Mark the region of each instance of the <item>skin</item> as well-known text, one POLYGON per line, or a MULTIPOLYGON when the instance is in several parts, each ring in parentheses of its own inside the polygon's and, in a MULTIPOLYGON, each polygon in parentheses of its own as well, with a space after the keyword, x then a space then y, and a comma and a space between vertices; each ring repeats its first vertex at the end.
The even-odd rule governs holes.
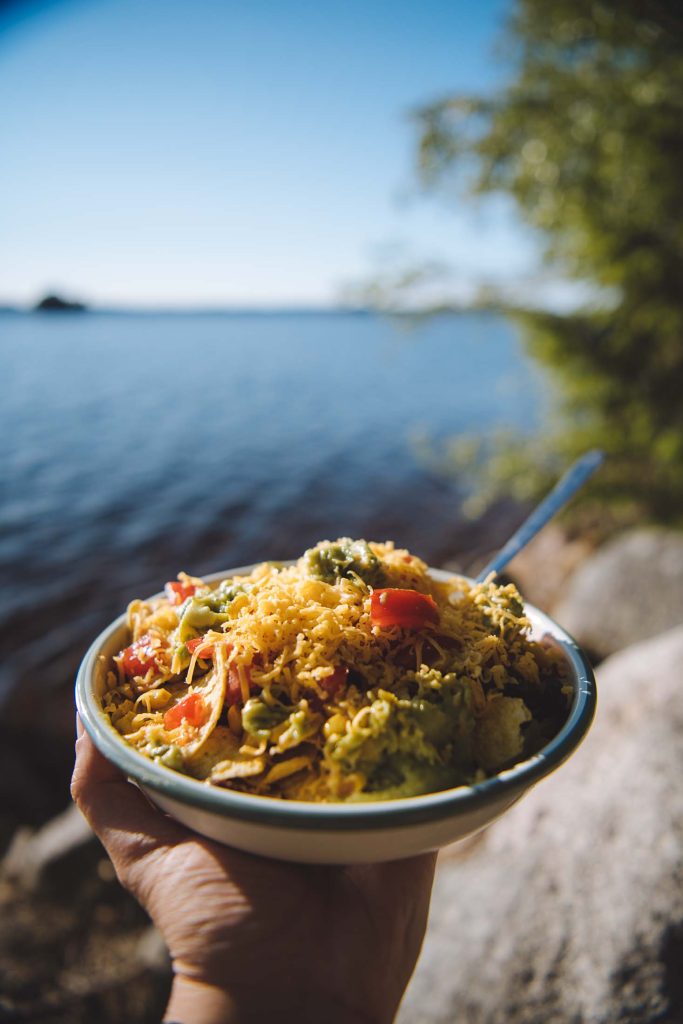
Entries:
POLYGON ((387 1024, 393 1020, 415 965, 425 932, 436 855, 429 854, 391 863, 345 867, 296 865, 248 855, 197 836, 157 810, 98 752, 79 724, 72 796, 108 852, 120 880, 148 912, 168 946, 175 976, 164 1021, 185 1024, 240 1024, 274 1019, 302 1024, 324 1021, 330 1024, 387 1024))

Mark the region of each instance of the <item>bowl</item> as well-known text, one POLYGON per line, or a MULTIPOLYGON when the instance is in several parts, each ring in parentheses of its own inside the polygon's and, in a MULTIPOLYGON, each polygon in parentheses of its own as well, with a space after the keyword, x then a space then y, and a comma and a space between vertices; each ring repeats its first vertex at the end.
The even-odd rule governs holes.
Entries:
MULTIPOLYGON (((399 859, 443 847, 471 835, 490 824, 574 752, 590 727, 596 704, 595 678, 588 660, 575 641, 550 618, 532 606, 524 606, 532 625, 532 637, 557 645, 566 660, 573 692, 568 717, 559 732, 548 744, 531 757, 477 784, 407 798, 351 804, 318 804, 245 794, 215 787, 155 764, 126 743, 100 707, 111 657, 129 643, 125 614, 114 621, 94 640, 79 669, 76 684, 76 703, 83 725, 100 752, 123 771, 156 806, 192 830, 214 840, 251 853, 292 862, 326 864, 370 863, 399 859)), ((204 577, 209 583, 252 572, 252 565, 204 577)), ((453 575, 439 570, 429 570, 435 579, 447 580, 453 575)))

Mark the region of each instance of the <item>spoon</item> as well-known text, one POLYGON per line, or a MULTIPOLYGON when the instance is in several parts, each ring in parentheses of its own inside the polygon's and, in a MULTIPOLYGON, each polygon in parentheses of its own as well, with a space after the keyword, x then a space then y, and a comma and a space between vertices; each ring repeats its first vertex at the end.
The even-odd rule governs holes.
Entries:
POLYGON ((498 575, 516 554, 526 546, 529 542, 584 484, 603 462, 605 457, 604 452, 596 449, 590 451, 578 459, 567 471, 548 495, 533 511, 490 562, 483 568, 476 578, 477 583, 483 582, 491 573, 498 575))

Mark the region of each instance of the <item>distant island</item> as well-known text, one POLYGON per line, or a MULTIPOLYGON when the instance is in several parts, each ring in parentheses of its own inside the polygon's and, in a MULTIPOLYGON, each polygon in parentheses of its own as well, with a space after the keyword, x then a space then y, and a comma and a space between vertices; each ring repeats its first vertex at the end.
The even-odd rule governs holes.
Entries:
POLYGON ((34 306, 34 311, 43 312, 43 311, 56 312, 81 312, 85 311, 87 307, 82 303, 67 300, 57 295, 47 295, 34 306))

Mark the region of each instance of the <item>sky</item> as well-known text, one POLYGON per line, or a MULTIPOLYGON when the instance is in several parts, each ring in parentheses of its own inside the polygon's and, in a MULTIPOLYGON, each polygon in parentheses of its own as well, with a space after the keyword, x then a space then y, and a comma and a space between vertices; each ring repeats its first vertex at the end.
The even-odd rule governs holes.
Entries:
POLYGON ((60 0, 3 5, 0 19, 0 302, 31 303, 50 290, 104 306, 169 307, 220 306, 289 307, 334 305, 358 283, 394 267, 436 260, 451 268, 440 287, 463 299, 478 282, 514 280, 535 265, 539 246, 503 199, 482 205, 464 196, 448 204, 420 195, 415 172, 416 130, 408 115, 415 107, 453 91, 492 91, 510 73, 494 50, 511 0, 110 0, 60 0))

